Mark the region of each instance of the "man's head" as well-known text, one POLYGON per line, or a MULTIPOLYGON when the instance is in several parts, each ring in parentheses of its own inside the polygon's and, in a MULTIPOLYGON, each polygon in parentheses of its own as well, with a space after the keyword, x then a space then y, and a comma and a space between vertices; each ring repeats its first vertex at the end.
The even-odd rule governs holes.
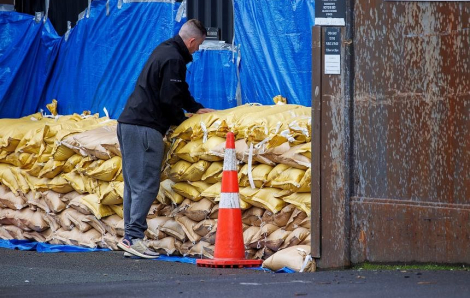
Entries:
POLYGON ((205 40, 207 33, 206 29, 201 22, 195 19, 191 19, 186 22, 181 28, 179 32, 179 35, 183 40, 190 53, 192 54, 199 49, 200 44, 205 40))

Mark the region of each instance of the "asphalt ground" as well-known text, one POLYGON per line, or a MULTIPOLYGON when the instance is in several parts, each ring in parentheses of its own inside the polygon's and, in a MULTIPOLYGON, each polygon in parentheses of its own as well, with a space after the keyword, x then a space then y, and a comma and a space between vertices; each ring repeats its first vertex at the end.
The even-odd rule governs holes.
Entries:
POLYGON ((40 253, 33 251, 23 251, 0 249, 0 297, 224 297, 390 297, 470 297, 470 271, 379 270, 375 271, 355 270, 320 271, 312 273, 275 273, 244 269, 236 269, 202 268, 195 265, 162 261, 124 258, 122 252, 50 253, 40 253))

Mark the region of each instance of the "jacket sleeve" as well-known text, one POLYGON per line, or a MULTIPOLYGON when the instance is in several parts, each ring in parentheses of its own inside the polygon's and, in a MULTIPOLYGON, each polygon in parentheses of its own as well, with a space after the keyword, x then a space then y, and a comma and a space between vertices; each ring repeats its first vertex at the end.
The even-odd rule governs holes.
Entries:
POLYGON ((186 119, 183 109, 189 112, 194 113, 203 107, 200 103, 196 102, 189 92, 189 87, 186 81, 186 66, 183 61, 178 60, 169 60, 161 69, 160 77, 161 81, 160 96, 160 101, 164 110, 172 115, 174 120, 175 120, 173 124, 177 125, 186 119))

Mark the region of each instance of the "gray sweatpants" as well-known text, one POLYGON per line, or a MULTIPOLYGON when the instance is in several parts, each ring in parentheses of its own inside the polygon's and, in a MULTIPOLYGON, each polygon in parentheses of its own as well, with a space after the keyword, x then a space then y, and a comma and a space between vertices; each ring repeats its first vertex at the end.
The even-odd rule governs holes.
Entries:
POLYGON ((148 127, 128 124, 118 123, 117 132, 119 142, 122 156, 122 167, 124 182, 124 195, 123 202, 125 233, 126 237, 142 239, 147 228, 146 218, 152 204, 156 198, 159 190, 160 182, 160 175, 161 167, 164 151, 163 137, 159 131, 148 127))

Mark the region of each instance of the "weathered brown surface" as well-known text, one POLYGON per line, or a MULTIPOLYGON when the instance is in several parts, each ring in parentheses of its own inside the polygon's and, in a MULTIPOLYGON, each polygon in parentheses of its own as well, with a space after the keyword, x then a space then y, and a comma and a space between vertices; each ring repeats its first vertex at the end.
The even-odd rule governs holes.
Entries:
MULTIPOLYGON (((319 227, 312 221, 312 251, 315 252, 316 247, 314 242, 320 237, 316 234, 319 228, 321 232, 320 258, 317 265, 321 268, 333 268, 348 267, 350 263, 350 249, 349 234, 350 230, 349 207, 350 184, 349 177, 350 166, 349 162, 350 110, 351 101, 347 100, 350 89, 346 88, 344 82, 347 77, 344 68, 341 75, 324 75, 324 65, 317 62, 319 51, 314 38, 313 53, 314 68, 313 83, 313 112, 312 127, 314 135, 312 153, 313 157, 312 164, 312 218, 314 218, 316 210, 320 207, 321 222, 319 227)), ((341 52, 342 65, 346 63, 346 50, 343 45, 341 52)), ((320 28, 314 27, 314 36, 318 37, 320 28)), ((345 39, 345 27, 341 33, 343 42, 345 39)), ((324 28, 322 28, 321 34, 324 41, 324 28)), ((320 58, 324 56, 324 47, 322 49, 320 58)))
POLYGON ((469 233, 470 193, 470 2, 388 2, 378 1, 355 1, 354 45, 355 55, 354 96, 354 197, 351 201, 351 261, 399 262, 404 261, 457 263, 461 262, 470 263, 470 237, 469 233))

